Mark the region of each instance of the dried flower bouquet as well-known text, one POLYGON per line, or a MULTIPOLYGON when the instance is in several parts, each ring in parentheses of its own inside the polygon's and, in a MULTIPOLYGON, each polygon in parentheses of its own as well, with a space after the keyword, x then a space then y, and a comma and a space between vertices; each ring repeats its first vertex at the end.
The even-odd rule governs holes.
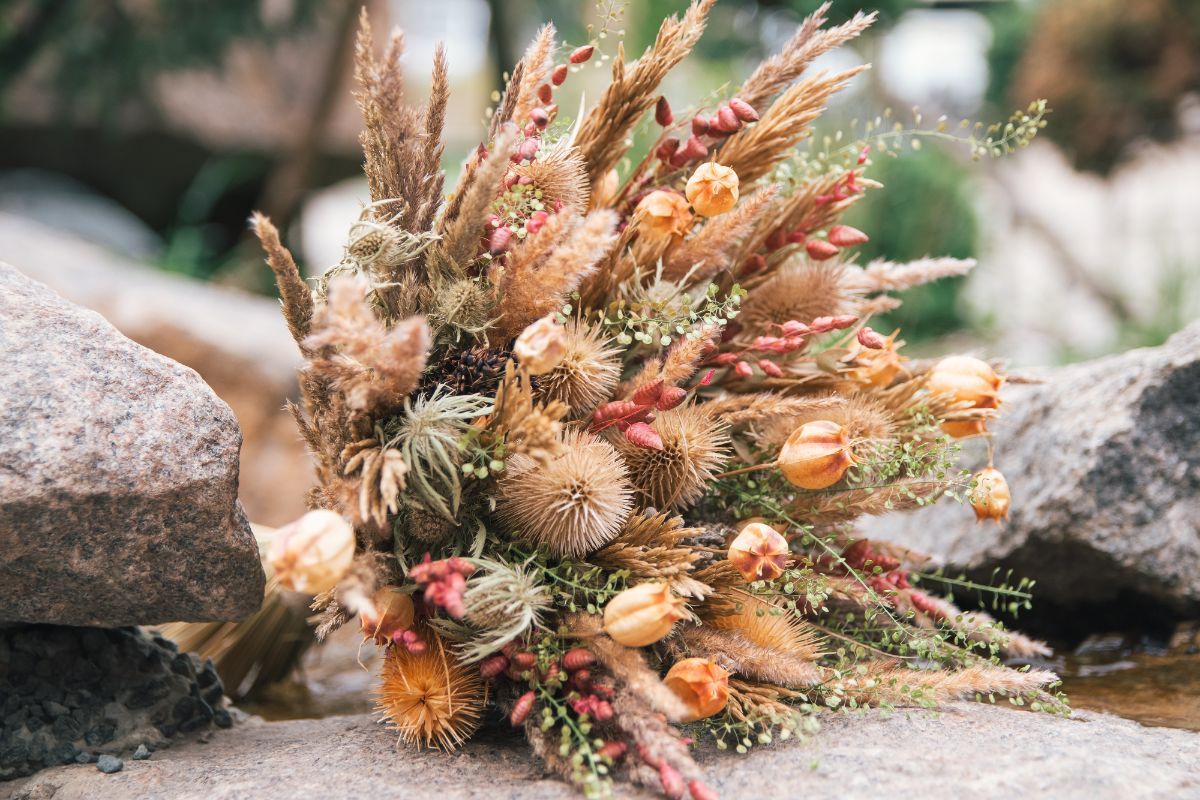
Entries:
MULTIPOLYGON (((713 797, 689 751, 690 735, 738 749, 808 731, 818 709, 935 703, 952 698, 1000 695, 1061 711, 1052 673, 1008 668, 1000 658, 1046 653, 1045 645, 1005 629, 983 611, 961 612, 943 593, 963 582, 933 572, 922 556, 855 535, 856 517, 915 508, 948 493, 966 499, 981 518, 1002 519, 1010 502, 1003 476, 992 468, 974 478, 954 468, 955 438, 987 436, 1003 377, 987 362, 961 356, 928 363, 900 356, 901 341, 870 329, 869 318, 899 304, 891 293, 972 267, 952 259, 857 264, 854 251, 868 236, 838 220, 870 188, 870 155, 913 135, 872 123, 859 141, 799 152, 829 98, 864 68, 810 75, 812 59, 865 31, 873 14, 827 28, 824 7, 803 22, 787 46, 714 107, 677 114, 658 87, 696 43, 715 0, 694 0, 681 17, 666 20, 641 58, 611 57, 611 82, 595 104, 568 120, 555 102, 557 89, 585 64, 609 59, 593 43, 567 50, 545 25, 514 69, 482 143, 447 196, 440 167, 448 91, 445 53, 435 55, 431 95, 422 107, 404 104, 398 31, 377 60, 365 13, 356 57, 366 170, 372 200, 350 231, 344 259, 310 287, 267 218, 252 220, 277 279, 287 323, 304 356, 301 403, 291 409, 318 467, 310 514, 278 532, 268 557, 281 585, 313 594, 320 636, 351 620, 386 650, 378 707, 406 742, 448 748, 462 744, 494 709, 523 732, 541 760, 592 795, 607 792, 614 776, 698 800, 713 797), (629 153, 639 124, 659 134, 644 156, 629 153)), ((1028 142, 1043 124, 1044 104, 1035 104, 1003 126, 926 133, 962 143, 976 155, 999 155, 1028 142)), ((1027 604, 1027 585, 984 588, 1008 608, 1027 604)))

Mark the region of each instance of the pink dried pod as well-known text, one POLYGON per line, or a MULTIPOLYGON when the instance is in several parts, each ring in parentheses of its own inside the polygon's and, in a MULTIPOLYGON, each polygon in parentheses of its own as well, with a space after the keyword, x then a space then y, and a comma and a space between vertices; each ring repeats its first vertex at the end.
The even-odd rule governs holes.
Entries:
POLYGON ((691 125, 692 134, 696 136, 706 135, 709 131, 709 120, 701 115, 697 115, 692 118, 691 125))
POLYGON ((494 255, 499 255, 506 251, 510 245, 513 233, 508 227, 501 227, 495 229, 490 236, 488 241, 489 251, 494 255))
POLYGON ((513 727, 520 727, 529 716, 533 708, 535 697, 534 691, 530 690, 522 695, 515 703, 510 716, 510 722, 513 727))
POLYGON ((687 396, 688 392, 684 388, 672 386, 664 388, 662 393, 655 405, 658 410, 663 411, 671 410, 683 403, 687 396))
POLYGON ((668 138, 657 148, 656 155, 660 160, 669 161, 676 153, 679 149, 682 143, 679 139, 673 138, 668 138))
POLYGON ((633 395, 631 401, 641 406, 647 406, 656 403, 663 390, 664 382, 661 378, 639 388, 633 395))
POLYGON ((750 378, 753 374, 753 370, 749 363, 745 361, 740 360, 735 364, 734 369, 735 373, 740 377, 745 378, 750 378))
POLYGON ((530 234, 535 234, 544 226, 550 215, 545 210, 538 210, 531 214, 525 225, 526 231, 530 234))
POLYGON ((597 750, 597 754, 610 760, 615 761, 624 756, 628 748, 623 742, 615 741, 608 741, 597 750))
POLYGON ((743 262, 739 273, 744 276, 755 274, 763 269, 766 265, 766 258, 760 254, 753 254, 743 262))
POLYGON ((718 110, 715 116, 715 126, 710 120, 710 127, 715 127, 720 133, 728 135, 740 130, 742 122, 729 106, 722 106, 718 110))
POLYGON ((864 347, 877 350, 885 349, 888 345, 888 339, 869 327, 862 327, 857 333, 857 341, 864 347))
POLYGON ((767 359, 761 359, 757 362, 760 369, 768 376, 776 378, 781 378, 784 374, 781 368, 775 363, 767 359))
POLYGON ((855 228, 845 225, 834 225, 828 232, 827 237, 830 242, 840 247, 853 247, 868 242, 869 238, 865 233, 855 228))
POLYGON ((815 261, 823 261, 834 257, 839 253, 839 248, 835 245, 825 240, 814 239, 810 240, 805 243, 805 248, 810 258, 815 261))
POLYGON ((573 64, 581 64, 587 62, 592 56, 595 50, 594 46, 589 44, 578 47, 571 53, 568 60, 573 64))
POLYGON ((656 122, 663 127, 671 125, 674 121, 672 110, 666 97, 661 95, 656 103, 655 116, 656 122))
POLYGON ((540 101, 547 104, 553 101, 553 89, 547 82, 539 85, 537 91, 537 95, 540 101))
POLYGON ((794 244, 805 244, 807 240, 807 234, 803 231, 798 229, 789 233, 787 236, 787 242, 794 244))
POLYGON ((664 449, 664 444, 659 434, 645 422, 637 422, 625 429, 624 434, 626 440, 638 447, 660 451, 664 449))
POLYGON ((561 86, 565 81, 569 73, 569 69, 567 65, 563 64, 559 64, 554 67, 551 76, 551 81, 554 86, 561 86))
POLYGON ((775 251, 785 246, 788 242, 788 232, 781 227, 772 232, 766 239, 765 244, 769 251, 775 251))
POLYGON ((574 648, 566 652, 562 658, 563 667, 571 672, 589 666, 595 662, 596 658, 595 654, 587 648, 574 648))
POLYGON ((739 98, 736 97, 729 100, 728 106, 739 119, 744 122, 757 122, 759 119, 759 114, 750 104, 739 98))
POLYGON ((544 108, 536 107, 530 111, 530 120, 539 128, 545 128, 549 123, 549 116, 544 108))
POLYGON ((505 671, 509 664, 508 658, 502 654, 496 654, 487 658, 481 662, 479 670, 481 675, 484 679, 490 680, 496 677, 505 671))
POLYGON ((682 774, 674 767, 664 762, 659 767, 659 777, 664 795, 670 800, 682 800, 686 789, 685 783, 682 774))
POLYGON ((593 413, 593 423, 601 423, 630 416, 636 413, 642 409, 642 405, 632 401, 623 400, 609 402, 597 408, 593 413))
POLYGON ((714 790, 698 779, 688 782, 688 789, 692 796, 693 800, 718 800, 718 796, 714 790))

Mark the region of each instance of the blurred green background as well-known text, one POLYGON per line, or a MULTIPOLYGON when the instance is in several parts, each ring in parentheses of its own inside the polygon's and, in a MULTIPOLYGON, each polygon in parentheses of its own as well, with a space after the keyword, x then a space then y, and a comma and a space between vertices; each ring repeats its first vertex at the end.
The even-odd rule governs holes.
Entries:
MULTIPOLYGON (((876 65, 824 117, 818 137, 891 107, 903 119, 918 104, 925 116, 997 120, 1036 97, 1047 97, 1054 112, 1040 155, 1016 163, 973 163, 961 148, 928 145, 894 159, 878 157, 869 175, 886 185, 853 210, 849 222, 873 236, 861 258, 913 259, 929 254, 981 259, 980 275, 918 289, 878 327, 898 326, 917 349, 950 339, 1011 352, 1019 362, 1063 361, 1159 341, 1196 315, 1200 245, 1184 220, 1194 209, 1160 186, 1200 168, 1196 142, 1200 101, 1200 4, 1193 0, 876 0, 880 22, 861 40, 821 60, 818 70, 869 60, 876 65)), ((245 220, 252 209, 263 208, 285 227, 290 243, 312 272, 337 259, 340 237, 362 196, 349 59, 359 0, 0 0, 0 212, 23 216, 171 272, 269 295, 268 274, 245 237, 245 220)), ((378 32, 395 23, 407 29, 411 97, 420 102, 434 40, 448 42, 455 99, 445 166, 450 175, 480 138, 491 94, 543 19, 552 19, 570 44, 602 33, 601 50, 637 54, 653 37, 659 19, 682 9, 684 0, 442 0, 373 0, 368 4, 378 32)), ((706 92, 735 83, 786 40, 800 19, 818 6, 815 0, 720 0, 701 47, 664 89, 679 108, 702 100, 706 92)), ((601 91, 606 71, 598 70, 579 86, 585 100, 601 91)), ((860 4, 835 0, 829 16, 835 24, 852 16, 860 4)))

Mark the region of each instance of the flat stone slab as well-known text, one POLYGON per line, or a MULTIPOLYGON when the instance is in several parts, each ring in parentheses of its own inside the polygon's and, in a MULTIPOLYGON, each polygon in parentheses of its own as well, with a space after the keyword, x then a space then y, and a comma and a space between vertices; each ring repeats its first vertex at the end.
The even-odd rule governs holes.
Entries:
POLYGON ((231 411, 192 370, 126 339, 98 314, 75 306, 7 264, 0 263, 0 450, 0 621, 113 627, 184 620, 239 620, 253 613, 261 603, 265 581, 252 531, 237 499, 241 433, 231 411))
MULTIPOLYGON (((920 710, 826 715, 820 732, 811 741, 758 748, 745 756, 705 749, 700 756, 708 781, 724 800, 813 797, 864 800, 888 797, 933 800, 1048 798, 1055 800, 1127 800, 1200 797, 1200 733, 1146 727, 1108 715, 1078 712, 1073 720, 979 704, 956 704, 936 713, 920 710)), ((528 750, 504 729, 487 730, 460 752, 416 751, 397 746, 396 737, 367 714, 314 720, 267 722, 255 718, 203 743, 190 743, 156 752, 149 761, 126 761, 123 772, 104 776, 92 765, 55 767, 12 785, 14 800, 128 800, 202 800, 395 797, 410 800, 447 800, 454 798, 545 800, 579 796, 564 784, 541 773, 528 750)), ((616 786, 618 797, 654 797, 627 785, 616 786)))

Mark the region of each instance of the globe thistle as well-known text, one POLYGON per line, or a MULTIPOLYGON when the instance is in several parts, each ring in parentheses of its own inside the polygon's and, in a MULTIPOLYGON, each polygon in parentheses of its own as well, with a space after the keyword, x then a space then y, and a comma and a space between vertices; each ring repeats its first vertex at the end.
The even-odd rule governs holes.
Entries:
POLYGON ((570 431, 563 438, 564 453, 542 465, 521 453, 510 457, 499 484, 498 511, 501 518, 520 537, 542 546, 557 557, 582 557, 610 542, 618 533, 631 511, 633 491, 622 463, 611 445, 585 432, 570 431))
POLYGON ((581 419, 612 396, 620 377, 621 368, 620 349, 612 346, 599 328, 584 325, 575 319, 565 325, 566 339, 566 353, 555 368, 539 377, 539 393, 542 398, 561 401, 569 407, 571 419, 581 419))
POLYGON ((609 434, 629 471, 630 478, 645 504, 663 510, 670 508, 681 510, 689 506, 702 496, 708 484, 720 469, 728 454, 729 439, 726 425, 708 414, 704 409, 693 403, 660 413, 651 426, 662 440, 662 450, 638 447, 619 433, 609 434))
POLYGON ((538 582, 535 575, 519 566, 498 561, 480 559, 473 562, 480 568, 469 580, 463 597, 466 621, 480 631, 461 652, 464 663, 474 663, 521 636, 533 627, 541 625, 543 615, 549 612, 552 606, 552 599, 546 587, 538 582))
POLYGON ((427 628, 420 634, 429 646, 414 654, 404 647, 394 646, 388 648, 383 662, 377 707, 381 714, 399 733, 402 740, 409 744, 451 750, 465 742, 478 729, 485 701, 485 689, 478 671, 467 666, 447 651, 441 637, 427 628))

